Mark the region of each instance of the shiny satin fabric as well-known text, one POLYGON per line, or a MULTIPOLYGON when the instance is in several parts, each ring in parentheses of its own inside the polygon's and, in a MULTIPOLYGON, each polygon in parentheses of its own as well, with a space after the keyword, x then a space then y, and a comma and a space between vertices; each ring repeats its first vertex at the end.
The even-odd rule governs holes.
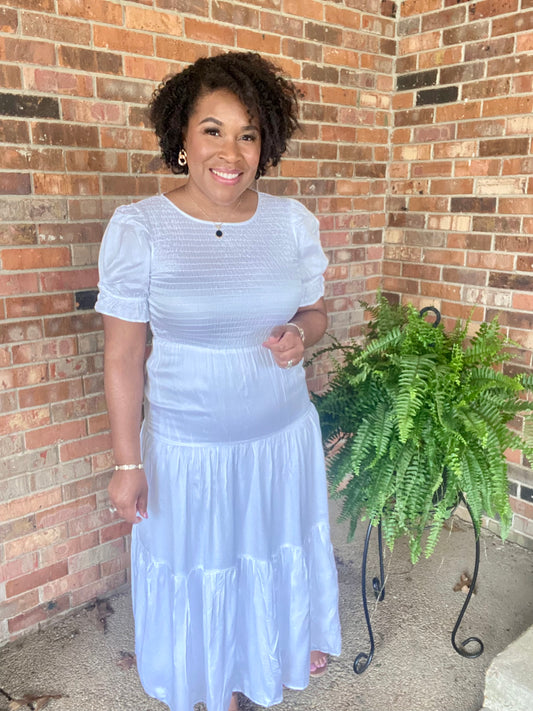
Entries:
POLYGON ((302 689, 309 681, 309 653, 312 648, 338 655, 340 648, 336 571, 329 535, 326 482, 320 432, 316 411, 309 401, 303 368, 280 369, 262 344, 274 326, 288 321, 300 306, 316 302, 323 290, 323 272, 327 263, 319 244, 317 220, 297 202, 259 194, 257 213, 248 221, 224 226, 224 238, 217 240, 211 223, 188 217, 161 195, 117 210, 104 237, 100 260, 100 295, 96 310, 130 321, 150 320, 154 341, 147 367, 142 448, 149 488, 148 519, 134 527, 132 542, 132 577, 138 670, 146 692, 168 704, 172 711, 191 711, 195 702, 205 701, 208 711, 228 711, 232 691, 240 691, 264 707, 281 702, 283 686, 302 689))

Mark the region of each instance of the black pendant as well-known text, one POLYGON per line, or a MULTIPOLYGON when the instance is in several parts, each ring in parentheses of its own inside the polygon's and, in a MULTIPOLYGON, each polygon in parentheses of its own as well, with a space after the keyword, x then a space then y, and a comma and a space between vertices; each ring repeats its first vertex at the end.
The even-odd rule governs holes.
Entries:
POLYGON ((223 235, 223 233, 221 229, 219 228, 217 228, 215 234, 217 238, 221 238, 223 235))

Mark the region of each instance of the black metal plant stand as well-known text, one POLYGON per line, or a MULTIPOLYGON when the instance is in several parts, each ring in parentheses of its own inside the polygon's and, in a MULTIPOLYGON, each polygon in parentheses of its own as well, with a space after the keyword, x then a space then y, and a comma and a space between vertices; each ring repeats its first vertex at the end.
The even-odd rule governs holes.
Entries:
MULTIPOLYGON (((463 657, 472 659, 480 656, 484 650, 483 642, 477 637, 473 636, 467 638, 459 646, 456 641, 457 633, 475 588, 479 569, 480 551, 479 530, 474 521, 471 509, 462 495, 461 500, 465 505, 471 518, 475 537, 475 565, 470 587, 466 598, 451 634, 451 642, 455 651, 463 657), (477 648, 467 651, 466 645, 476 644, 477 648)), ((372 661, 375 649, 374 639, 368 606, 366 587, 367 560, 370 540, 373 527, 370 522, 366 533, 362 563, 362 598, 364 611, 370 642, 370 651, 358 653, 354 661, 353 668, 355 673, 359 675, 365 671, 372 661)), ((378 602, 382 601, 385 596, 385 585, 383 555, 382 530, 381 521, 378 526, 379 577, 374 577, 372 583, 374 594, 378 602)))

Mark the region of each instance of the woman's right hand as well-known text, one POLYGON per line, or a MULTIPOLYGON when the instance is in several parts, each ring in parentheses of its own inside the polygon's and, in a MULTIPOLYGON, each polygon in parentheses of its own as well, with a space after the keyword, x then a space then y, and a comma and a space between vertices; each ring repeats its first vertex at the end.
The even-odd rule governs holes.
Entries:
POLYGON ((138 523, 143 519, 148 518, 147 509, 147 505, 148 487, 145 472, 142 470, 119 470, 115 471, 108 486, 108 491, 112 505, 115 507, 119 516, 128 522, 133 524, 138 523))

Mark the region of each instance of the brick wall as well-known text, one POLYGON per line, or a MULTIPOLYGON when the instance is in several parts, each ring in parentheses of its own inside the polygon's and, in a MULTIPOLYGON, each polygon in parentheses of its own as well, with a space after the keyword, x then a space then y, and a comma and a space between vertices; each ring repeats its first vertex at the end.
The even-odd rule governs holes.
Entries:
MULTIPOLYGON (((462 2, 455 0, 406 0, 400 6, 397 21, 397 51, 388 220, 384 244, 384 288, 420 305, 436 305, 449 323, 472 314, 475 323, 498 315, 503 327, 518 344, 516 366, 532 369, 533 331, 533 157, 533 0, 483 0, 479 2, 462 2)), ((533 540, 533 478, 527 463, 512 451, 510 471, 513 480, 511 501, 514 512, 512 539, 531 547, 533 540)))
MULTIPOLYGON (((102 384, 102 340, 100 316, 77 306, 76 292, 95 289, 97 252, 103 229, 115 206, 168 189, 176 180, 160 169, 154 140, 144 121, 144 105, 159 80, 204 53, 230 49, 256 49, 275 60, 298 82, 305 94, 302 106, 304 131, 276 172, 259 188, 300 198, 321 218, 324 244, 330 257, 327 292, 332 331, 341 339, 356 332, 362 317, 356 297, 374 292, 381 275, 395 45, 395 6, 388 0, 252 0, 243 3, 207 0, 0 0, 0 207, 3 223, 0 233, 0 536, 0 643, 127 582, 128 527, 110 515, 105 491, 112 463, 102 384)), ((316 387, 325 381, 323 372, 311 373, 316 387)))

